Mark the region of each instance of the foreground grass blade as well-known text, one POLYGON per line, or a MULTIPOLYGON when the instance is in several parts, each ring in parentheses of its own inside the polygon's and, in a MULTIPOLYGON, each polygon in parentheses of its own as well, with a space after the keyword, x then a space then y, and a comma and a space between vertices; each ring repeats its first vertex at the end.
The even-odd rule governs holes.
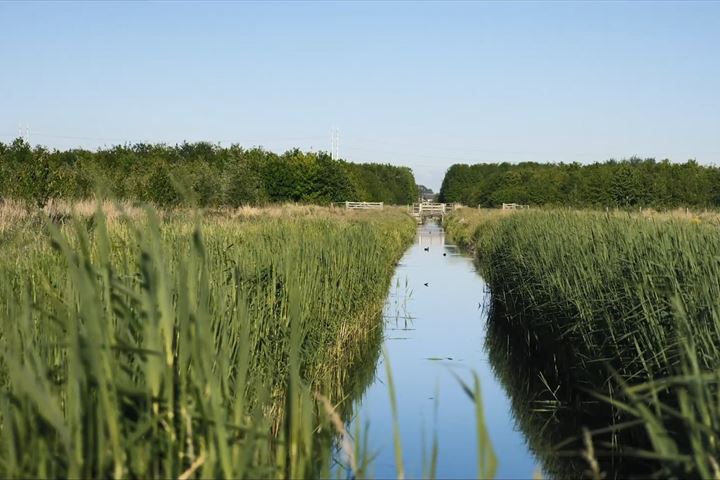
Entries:
POLYGON ((403 460, 402 449, 400 426, 398 414, 396 395, 392 374, 392 371, 388 354, 387 349, 383 346, 383 358, 388 384, 388 390, 393 420, 393 440, 394 448, 397 479, 402 480, 405 478, 405 472, 403 460))

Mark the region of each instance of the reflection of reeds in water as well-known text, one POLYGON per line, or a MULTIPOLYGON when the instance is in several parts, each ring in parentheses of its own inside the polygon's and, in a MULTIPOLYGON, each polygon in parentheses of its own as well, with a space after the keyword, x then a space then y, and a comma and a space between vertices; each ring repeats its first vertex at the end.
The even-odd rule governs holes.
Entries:
POLYGON ((408 278, 406 275, 402 281, 400 277, 396 278, 394 285, 391 291, 388 295, 388 300, 385 305, 384 316, 386 324, 385 329, 405 331, 412 330, 413 321, 415 318, 410 311, 409 304, 413 296, 414 290, 410 287, 408 278))
MULTIPOLYGON (((337 401, 333 407, 345 424, 345 429, 354 424, 353 431, 345 431, 353 448, 352 458, 356 464, 356 470, 352 468, 351 459, 339 439, 335 435, 337 428, 325 428, 326 435, 320 439, 318 451, 321 452, 323 447, 332 455, 332 462, 336 469, 339 465, 350 477, 354 476, 363 477, 368 475, 371 464, 372 456, 367 444, 367 425, 363 426, 357 419, 355 410, 360 406, 362 398, 367 389, 376 379, 383 339, 382 321, 378 321, 378 328, 373 328, 361 344, 358 353, 353 360, 342 368, 336 369, 337 375, 336 379, 325 384, 332 386, 337 401)), ((318 458, 318 466, 322 466, 326 461, 322 453, 318 458)))
POLYGON ((706 478, 720 475, 717 459, 720 455, 720 281, 720 239, 716 224, 696 217, 653 215, 648 218, 636 214, 559 211, 532 211, 503 215, 464 211, 447 221, 448 230, 459 243, 475 247, 482 273, 496 296, 512 314, 508 317, 512 330, 545 353, 557 355, 556 367, 570 378, 572 388, 589 391, 594 400, 613 406, 612 422, 590 431, 591 435, 610 435, 607 441, 593 437, 594 451, 599 456, 612 452, 612 458, 623 457, 623 465, 655 465, 657 476, 696 476, 706 478))
MULTIPOLYGON (((491 366, 510 398, 513 415, 532 452, 541 460, 544 470, 553 477, 570 478, 592 477, 589 471, 591 465, 587 457, 587 440, 583 433, 584 428, 592 433, 593 457, 597 462, 599 471, 617 478, 649 475, 657 469, 657 463, 625 456, 620 445, 626 443, 647 444, 642 427, 632 431, 627 428, 618 429, 613 409, 609 405, 586 393, 587 384, 573 377, 563 363, 565 359, 522 336, 509 326, 508 315, 499 303, 493 302, 490 311, 485 346, 491 366)), ((512 321, 523 321, 519 316, 512 321)))

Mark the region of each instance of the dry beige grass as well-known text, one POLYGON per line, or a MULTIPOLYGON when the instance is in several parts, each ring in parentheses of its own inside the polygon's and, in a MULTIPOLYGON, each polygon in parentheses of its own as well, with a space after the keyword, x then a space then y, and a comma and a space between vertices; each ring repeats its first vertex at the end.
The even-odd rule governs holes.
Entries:
MULTIPOLYGON (((10 231, 22 229, 41 222, 46 217, 58 222, 71 218, 73 214, 82 219, 89 218, 100 208, 104 212, 109 227, 124 218, 137 219, 145 217, 143 205, 127 201, 100 201, 92 200, 72 201, 60 199, 51 199, 42 209, 19 201, 8 199, 0 199, 0 234, 10 231)), ((347 210, 341 207, 331 207, 287 203, 281 205, 259 206, 244 206, 236 208, 224 207, 199 210, 185 207, 163 208, 154 209, 163 219, 178 218, 189 218, 199 212, 204 219, 242 221, 263 218, 312 217, 323 217, 362 218, 363 216, 377 214, 373 211, 347 210)), ((402 207, 386 207, 386 210, 403 211, 402 207)))
POLYGON ((0 233, 25 227, 39 222, 46 217, 58 221, 69 218, 74 214, 81 218, 90 218, 100 207, 106 216, 108 223, 112 224, 121 218, 136 218, 142 216, 143 209, 126 201, 115 202, 107 201, 98 202, 91 200, 86 200, 75 202, 59 199, 52 199, 41 209, 16 200, 8 199, 0 199, 0 233))
MULTIPOLYGON (((632 211, 617 209, 609 210, 608 213, 617 216, 639 216, 650 219, 684 219, 696 223, 703 222, 720 224, 720 210, 679 208, 671 210, 660 211, 649 208, 643 208, 632 211)), ((468 207, 464 207, 455 211, 453 214, 460 217, 465 217, 465 221, 470 221, 474 218, 481 217, 485 218, 496 217, 522 212, 527 210, 508 210, 484 208, 477 209, 468 207)), ((540 210, 544 211, 549 209, 540 208, 531 210, 540 210)))
POLYGON ((22 225, 29 217, 30 213, 21 203, 11 200, 0 201, 0 234, 10 229, 14 226, 22 225))

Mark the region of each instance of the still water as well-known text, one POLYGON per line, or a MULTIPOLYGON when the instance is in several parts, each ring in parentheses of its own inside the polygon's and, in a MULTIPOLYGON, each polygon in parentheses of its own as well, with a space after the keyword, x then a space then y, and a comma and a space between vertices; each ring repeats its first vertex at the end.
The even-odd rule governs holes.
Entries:
MULTIPOLYGON (((475 269, 471 258, 461 254, 454 246, 446 244, 443 229, 432 222, 419 227, 415 243, 406 253, 397 268, 385 310, 385 344, 395 383, 406 477, 415 478, 423 474, 423 450, 430 451, 433 435, 437 435, 439 449, 437 471, 438 478, 471 478, 477 476, 477 444, 474 406, 453 373, 472 386, 472 370, 480 376, 485 422, 497 460, 496 478, 531 478, 538 470, 538 462, 529 450, 522 433, 518 432, 507 394, 493 372, 485 349, 488 291, 484 282, 475 269)), ((371 473, 377 478, 391 478, 396 475, 393 445, 393 424, 384 361, 381 355, 373 381, 354 406, 354 421, 369 426, 367 433, 370 451, 376 454, 371 473)))

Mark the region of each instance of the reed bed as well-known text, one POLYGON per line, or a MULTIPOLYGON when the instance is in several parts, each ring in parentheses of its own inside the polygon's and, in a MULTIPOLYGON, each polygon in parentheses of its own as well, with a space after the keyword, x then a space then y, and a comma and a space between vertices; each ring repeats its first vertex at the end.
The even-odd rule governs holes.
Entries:
POLYGON ((538 211, 505 213, 462 210, 447 221, 447 232, 461 245, 474 248, 479 267, 504 312, 502 319, 529 350, 551 359, 565 390, 582 393, 613 407, 607 425, 595 426, 595 453, 636 459, 643 475, 718 478, 720 416, 720 238, 717 225, 696 216, 558 211, 538 211))
MULTIPOLYGON (((378 356, 381 311, 395 264, 415 234, 413 219, 397 211, 348 214, 314 207, 291 208, 289 213, 253 209, 195 214, 191 211, 157 212, 132 206, 102 205, 91 213, 76 206, 58 209, 63 216, 32 213, 2 214, 8 226, 0 234, 0 474, 3 478, 96 477, 137 478, 292 478, 330 474, 329 448, 317 438, 336 433, 337 415, 357 381, 348 372, 370 352, 371 361, 378 356)), ((363 477, 367 459, 361 450, 355 452, 357 475, 363 477)))

